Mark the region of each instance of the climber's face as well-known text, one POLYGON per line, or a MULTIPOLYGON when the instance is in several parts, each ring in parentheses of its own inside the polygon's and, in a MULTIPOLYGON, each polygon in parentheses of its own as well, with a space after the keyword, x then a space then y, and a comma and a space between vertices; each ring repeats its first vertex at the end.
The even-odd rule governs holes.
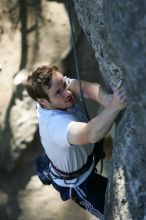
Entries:
POLYGON ((58 71, 54 71, 53 76, 52 74, 51 86, 48 90, 48 88, 44 88, 48 96, 48 100, 46 99, 44 103, 40 103, 43 104, 46 108, 51 109, 59 109, 64 110, 69 108, 73 106, 75 102, 75 99, 72 93, 68 88, 64 78, 62 74, 58 71))

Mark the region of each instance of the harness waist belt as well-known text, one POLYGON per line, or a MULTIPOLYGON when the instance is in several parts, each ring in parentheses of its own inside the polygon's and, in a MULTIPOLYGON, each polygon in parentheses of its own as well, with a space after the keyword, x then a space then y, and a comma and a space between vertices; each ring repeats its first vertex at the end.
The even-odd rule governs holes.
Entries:
POLYGON ((52 166, 57 174, 61 176, 62 178, 66 180, 70 180, 76 178, 80 176, 88 170, 92 164, 92 163, 94 159, 94 155, 93 152, 90 156, 89 154, 86 164, 82 165, 84 166, 82 167, 78 170, 73 172, 68 173, 60 170, 53 165, 53 163, 51 163, 52 166))

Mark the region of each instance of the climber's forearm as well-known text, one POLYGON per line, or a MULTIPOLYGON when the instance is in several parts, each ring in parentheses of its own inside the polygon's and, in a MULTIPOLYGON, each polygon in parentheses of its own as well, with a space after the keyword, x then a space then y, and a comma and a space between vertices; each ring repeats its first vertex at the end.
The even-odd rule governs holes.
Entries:
POLYGON ((99 92, 97 98, 97 102, 99 102, 102 106, 107 107, 110 103, 112 101, 113 95, 108 93, 100 86, 99 88, 99 92))
POLYGON ((109 131, 115 120, 117 116, 120 111, 121 110, 117 108, 110 104, 107 108, 106 108, 97 116, 91 120, 87 123, 77 122, 72 122, 72 124, 70 126, 68 133, 68 142, 71 144, 78 145, 82 145, 90 143, 95 143, 102 139, 109 131))
POLYGON ((86 135, 87 133, 88 138, 89 138, 91 143, 95 143, 102 139, 109 131, 111 128, 116 118, 120 111, 120 110, 111 105, 110 105, 102 111, 98 116, 94 118, 88 123, 87 128, 86 135))
POLYGON ((125 108, 126 108, 127 104, 127 100, 125 88, 121 83, 119 83, 116 88, 113 94, 113 97, 111 101, 103 111, 97 116, 91 120, 87 123, 72 121, 69 127, 68 132, 67 138, 69 143, 71 144, 78 145, 82 145, 90 143, 94 143, 98 141, 104 137, 109 131, 115 120, 119 112, 125 108))
MULTIPOLYGON (((110 103, 112 99, 112 95, 107 93, 98 83, 93 83, 85 81, 81 81, 81 85, 83 93, 85 98, 88 98, 97 102, 102 105, 102 106, 107 107, 109 103, 110 103)), ((71 89, 76 96, 80 96, 80 89, 79 84, 77 80, 74 80, 71 86, 71 89)))

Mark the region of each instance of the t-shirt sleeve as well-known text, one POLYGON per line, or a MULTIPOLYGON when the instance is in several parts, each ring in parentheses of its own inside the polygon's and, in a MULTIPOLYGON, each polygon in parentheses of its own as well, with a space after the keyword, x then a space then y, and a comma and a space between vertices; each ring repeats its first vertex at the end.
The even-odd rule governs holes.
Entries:
POLYGON ((55 117, 55 122, 54 120, 51 124, 51 128, 48 130, 52 131, 50 135, 51 135, 51 140, 52 138, 53 143, 60 147, 67 148, 65 147, 69 147, 72 146, 68 143, 67 136, 70 125, 76 120, 72 117, 67 115, 63 117, 59 116, 55 117))
POLYGON ((68 87, 70 86, 70 84, 76 79, 67 78, 69 77, 64 76, 64 78, 68 87))

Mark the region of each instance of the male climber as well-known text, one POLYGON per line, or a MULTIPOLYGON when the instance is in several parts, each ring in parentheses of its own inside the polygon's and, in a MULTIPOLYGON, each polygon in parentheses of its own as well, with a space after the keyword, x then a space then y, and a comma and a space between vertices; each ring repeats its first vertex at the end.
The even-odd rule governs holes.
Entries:
POLYGON ((81 81, 82 90, 85 98, 89 98, 102 105, 104 108, 102 112, 88 122, 81 105, 80 104, 80 90, 78 81, 75 79, 71 79, 66 77, 59 71, 58 67, 49 65, 43 65, 34 70, 28 77, 27 82, 27 88, 28 94, 37 102, 37 113, 39 126, 39 130, 41 142, 45 150, 47 157, 51 160, 50 171, 50 175, 52 178, 52 184, 56 190, 60 192, 62 200, 72 199, 82 207, 100 219, 104 219, 103 213, 104 209, 105 194, 107 183, 107 178, 103 177, 97 173, 95 167, 98 161, 103 157, 109 159, 109 154, 105 155, 111 148, 110 143, 107 147, 108 140, 107 142, 105 138, 119 113, 119 112, 125 108, 127 104, 126 99, 125 89, 120 82, 113 94, 107 94, 99 84, 81 81), (99 151, 103 148, 104 154, 99 151))

